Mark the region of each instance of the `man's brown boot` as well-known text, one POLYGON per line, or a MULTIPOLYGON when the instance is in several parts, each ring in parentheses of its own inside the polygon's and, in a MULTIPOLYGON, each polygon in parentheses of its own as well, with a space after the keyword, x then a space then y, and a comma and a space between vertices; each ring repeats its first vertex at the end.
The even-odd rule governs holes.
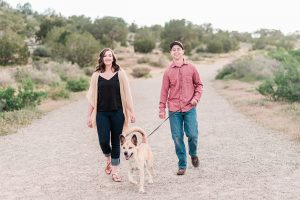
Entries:
POLYGON ((180 168, 177 173, 177 175, 184 175, 186 170, 185 168, 180 168))
POLYGON ((193 157, 191 159, 192 164, 194 167, 198 167, 199 165, 199 160, 197 156, 193 157))

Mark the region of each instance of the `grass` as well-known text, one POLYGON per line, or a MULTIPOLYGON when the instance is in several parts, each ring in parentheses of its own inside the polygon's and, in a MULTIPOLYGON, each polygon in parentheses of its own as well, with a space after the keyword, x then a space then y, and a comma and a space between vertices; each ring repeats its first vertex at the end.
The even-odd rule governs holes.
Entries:
POLYGON ((30 124, 34 119, 37 119, 41 117, 42 116, 42 112, 35 108, 28 108, 20 110, 11 112, 4 112, 0 113, 0 136, 7 135, 13 133, 14 133, 20 128, 30 124))
POLYGON ((18 129, 19 129, 28 125, 32 123, 33 120, 40 118, 45 114, 51 111, 59 108, 71 102, 75 101, 79 99, 84 98, 86 91, 81 91, 83 92, 71 93, 70 94, 70 98, 66 100, 67 99, 53 100, 49 99, 42 102, 38 107, 34 108, 31 107, 16 111, 10 112, 0 112, 0 136, 3 136, 16 133, 18 129))
POLYGON ((269 100, 257 92, 255 88, 258 82, 250 83, 244 82, 237 80, 228 80, 226 81, 216 80, 214 85, 218 92, 227 99, 227 101, 239 110, 239 111, 247 116, 258 124, 266 128, 277 131, 287 135, 290 138, 295 141, 300 141, 300 103, 290 103, 286 102, 274 101, 269 100))

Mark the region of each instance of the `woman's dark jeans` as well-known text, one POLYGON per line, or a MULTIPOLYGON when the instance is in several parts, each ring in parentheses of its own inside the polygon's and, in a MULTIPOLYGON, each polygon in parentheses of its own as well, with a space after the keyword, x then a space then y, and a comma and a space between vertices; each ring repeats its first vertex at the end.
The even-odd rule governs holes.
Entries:
POLYGON ((102 112, 97 112, 96 121, 98 134, 99 142, 101 148, 106 157, 111 156, 112 160, 112 166, 116 166, 120 164, 120 141, 119 137, 122 132, 123 127, 125 119, 124 116, 123 111, 124 110, 120 109, 116 111, 102 112))

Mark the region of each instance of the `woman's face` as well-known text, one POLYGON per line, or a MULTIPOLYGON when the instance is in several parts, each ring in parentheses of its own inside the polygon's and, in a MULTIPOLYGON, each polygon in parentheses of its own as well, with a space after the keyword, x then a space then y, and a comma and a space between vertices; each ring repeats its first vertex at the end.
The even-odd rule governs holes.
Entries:
POLYGON ((112 52, 108 50, 109 51, 106 51, 103 57, 103 61, 106 66, 108 66, 112 65, 113 59, 113 53, 112 52))

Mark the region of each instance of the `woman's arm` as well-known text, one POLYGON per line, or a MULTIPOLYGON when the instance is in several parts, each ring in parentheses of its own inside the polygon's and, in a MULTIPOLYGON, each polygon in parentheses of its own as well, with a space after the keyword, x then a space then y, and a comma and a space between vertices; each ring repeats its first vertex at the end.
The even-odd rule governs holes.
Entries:
POLYGON ((89 103, 88 110, 88 118, 87 123, 88 127, 92 128, 92 116, 91 116, 94 109, 94 107, 90 104, 89 103))
POLYGON ((88 127, 92 128, 92 115, 95 105, 95 88, 96 90, 95 83, 95 73, 94 73, 91 78, 90 83, 89 89, 86 96, 88 100, 89 104, 88 109, 88 118, 87 123, 88 127))
POLYGON ((123 69, 122 71, 124 79, 124 84, 125 92, 124 90, 126 97, 126 106, 127 106, 130 113, 130 119, 131 123, 134 123, 136 121, 135 114, 133 106, 133 103, 131 91, 129 81, 125 71, 123 69))

